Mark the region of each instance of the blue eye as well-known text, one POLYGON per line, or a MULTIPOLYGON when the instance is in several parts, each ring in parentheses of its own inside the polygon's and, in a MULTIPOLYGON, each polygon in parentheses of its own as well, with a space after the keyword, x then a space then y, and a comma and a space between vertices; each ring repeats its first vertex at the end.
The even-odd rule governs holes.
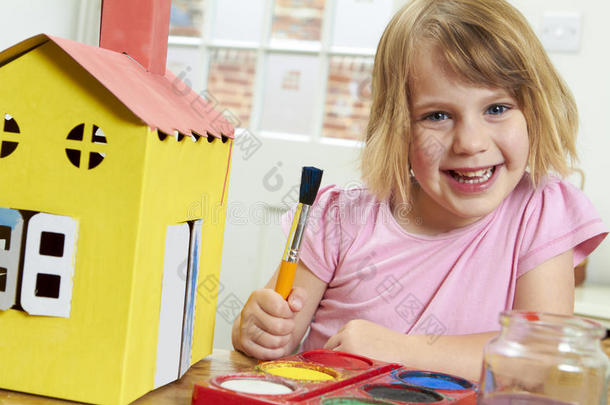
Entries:
POLYGON ((439 112, 441 111, 437 112, 434 112, 425 116, 424 118, 425 120, 436 121, 441 121, 449 118, 449 115, 443 112, 439 112))
POLYGON ((509 110, 509 106, 499 104, 495 104, 491 106, 486 110, 486 113, 493 115, 500 115, 509 110))

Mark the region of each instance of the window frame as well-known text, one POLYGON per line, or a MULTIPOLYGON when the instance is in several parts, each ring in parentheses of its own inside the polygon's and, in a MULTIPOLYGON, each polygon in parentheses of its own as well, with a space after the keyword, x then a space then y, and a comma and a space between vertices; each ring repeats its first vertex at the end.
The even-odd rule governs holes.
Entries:
POLYGON ((168 46, 192 47, 199 51, 200 59, 200 72, 195 72, 192 82, 194 89, 204 91, 207 87, 211 54, 216 49, 241 50, 255 50, 257 57, 252 95, 252 104, 248 128, 236 128, 236 136, 248 129, 263 138, 327 145, 334 145, 360 148, 363 142, 359 140, 325 137, 323 132, 330 61, 333 56, 342 56, 373 59, 377 49, 343 47, 345 46, 332 46, 332 36, 334 19, 337 7, 337 0, 326 0, 322 21, 320 42, 314 45, 308 41, 294 41, 272 40, 272 25, 275 0, 264 0, 264 12, 259 43, 248 43, 239 41, 219 40, 212 37, 214 26, 215 5, 219 0, 205 0, 203 24, 200 37, 169 36, 168 46), (288 55, 313 55, 318 57, 319 64, 318 83, 313 106, 313 131, 311 135, 275 132, 262 129, 261 124, 266 69, 268 56, 274 52, 288 55))

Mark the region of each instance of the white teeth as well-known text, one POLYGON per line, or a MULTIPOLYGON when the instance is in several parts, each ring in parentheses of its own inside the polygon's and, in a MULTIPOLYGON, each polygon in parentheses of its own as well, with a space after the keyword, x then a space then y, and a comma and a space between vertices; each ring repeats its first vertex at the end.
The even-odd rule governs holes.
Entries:
POLYGON ((451 171, 452 177, 456 179, 459 183, 474 184, 484 182, 488 180, 493 175, 494 167, 482 170, 462 172, 463 171, 451 171))
POLYGON ((486 173, 491 171, 491 168, 487 169, 486 169, 475 171, 467 171, 469 172, 453 171, 456 173, 461 176, 466 177, 479 177, 485 175, 486 173))

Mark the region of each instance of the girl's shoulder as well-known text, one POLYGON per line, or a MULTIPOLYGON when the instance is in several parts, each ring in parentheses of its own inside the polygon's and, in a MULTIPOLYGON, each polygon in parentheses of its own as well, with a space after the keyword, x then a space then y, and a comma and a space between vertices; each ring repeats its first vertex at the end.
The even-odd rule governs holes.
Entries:
POLYGON ((371 193, 367 187, 361 185, 344 187, 332 184, 321 188, 318 193, 314 205, 321 206, 325 206, 329 205, 348 209, 358 207, 362 207, 379 204, 379 202, 375 196, 371 193))
POLYGON ((577 187, 568 181, 553 176, 549 176, 540 182, 538 186, 534 188, 529 178, 524 178, 516 188, 508 204, 513 210, 507 210, 503 217, 519 228, 519 240, 521 255, 519 259, 519 276, 543 262, 569 249, 573 249, 574 265, 578 264, 599 245, 608 232, 608 228, 603 222, 593 204, 585 194, 577 187))
POLYGON ((526 173, 512 192, 507 199, 508 205, 513 206, 513 208, 520 207, 526 208, 526 211, 538 210, 563 211, 568 207, 571 211, 592 208, 592 204, 583 191, 568 181, 557 177, 553 175, 549 175, 542 179, 535 188, 528 173, 526 173))
POLYGON ((363 227, 367 227, 374 223, 381 213, 384 203, 380 202, 365 186, 357 186, 343 187, 335 185, 329 185, 320 189, 310 212, 310 216, 312 224, 319 224, 332 227, 339 227, 342 232, 347 232, 351 234, 359 233, 363 227))
MULTIPOLYGON (((354 227, 361 226, 370 222, 371 216, 376 216, 381 205, 374 195, 365 187, 361 186, 357 186, 343 187, 332 184, 320 188, 311 209, 309 210, 308 229, 317 231, 321 229, 335 228, 339 227, 342 231, 347 226, 354 227)), ((296 206, 282 216, 281 221, 285 230, 289 229, 296 206)))

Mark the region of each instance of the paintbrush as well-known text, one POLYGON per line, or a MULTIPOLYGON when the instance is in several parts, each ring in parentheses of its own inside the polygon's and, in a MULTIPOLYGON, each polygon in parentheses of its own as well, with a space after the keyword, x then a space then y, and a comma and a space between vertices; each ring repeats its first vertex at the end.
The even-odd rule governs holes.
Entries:
POLYGON ((303 167, 302 172, 299 197, 299 203, 296 208, 282 260, 276 284, 275 289, 285 300, 288 296, 292 289, 298 261, 299 251, 307 220, 310 208, 316 197, 321 181, 323 171, 314 167, 303 167))

